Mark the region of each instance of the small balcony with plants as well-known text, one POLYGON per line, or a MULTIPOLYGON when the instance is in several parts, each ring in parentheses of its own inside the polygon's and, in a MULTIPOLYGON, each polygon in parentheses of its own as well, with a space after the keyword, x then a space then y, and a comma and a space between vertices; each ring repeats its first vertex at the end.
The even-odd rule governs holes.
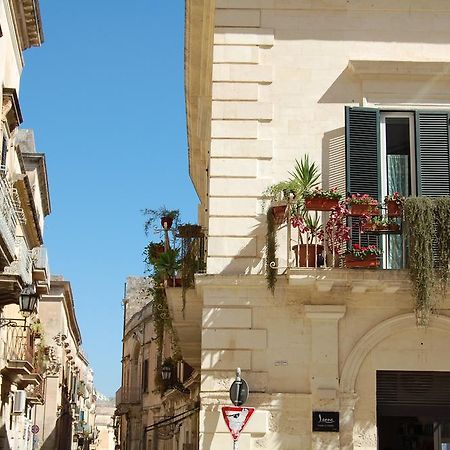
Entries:
POLYGON ((439 298, 445 297, 449 275, 450 233, 450 197, 405 197, 396 192, 385 196, 382 202, 366 193, 356 193, 346 194, 335 189, 322 189, 319 185, 320 173, 316 165, 306 157, 296 164, 290 179, 271 186, 262 194, 271 202, 267 210, 266 261, 266 277, 268 289, 274 294, 278 278, 285 276, 290 285, 315 286, 319 292, 329 292, 332 288, 345 287, 355 293, 376 290, 391 294, 402 291, 412 292, 415 302, 415 309, 419 323, 426 323, 439 298))
POLYGON ((146 233, 149 237, 151 230, 158 240, 149 243, 144 250, 144 261, 147 267, 147 272, 154 282, 150 293, 153 304, 153 318, 159 354, 162 354, 163 337, 166 329, 172 337, 174 346, 179 349, 185 360, 195 367, 200 367, 201 311, 201 303, 194 289, 195 274, 204 273, 206 268, 205 249, 205 237, 203 228, 198 224, 181 223, 178 210, 168 210, 164 207, 155 210, 143 210, 146 217, 145 228, 146 233))

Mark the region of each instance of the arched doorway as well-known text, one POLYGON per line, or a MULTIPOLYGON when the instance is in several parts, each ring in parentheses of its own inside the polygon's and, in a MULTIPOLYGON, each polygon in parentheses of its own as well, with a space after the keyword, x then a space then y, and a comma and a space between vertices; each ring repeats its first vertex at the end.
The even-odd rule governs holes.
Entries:
POLYGON ((363 336, 354 348, 346 360, 341 373, 341 399, 352 397, 357 399, 350 408, 341 410, 347 421, 341 431, 341 448, 350 449, 359 448, 385 450, 450 450, 450 412, 450 359, 447 355, 450 344, 450 318, 443 316, 433 318, 428 328, 417 328, 413 314, 406 314, 386 320, 375 327, 363 336), (448 391, 449 401, 441 401, 448 391))

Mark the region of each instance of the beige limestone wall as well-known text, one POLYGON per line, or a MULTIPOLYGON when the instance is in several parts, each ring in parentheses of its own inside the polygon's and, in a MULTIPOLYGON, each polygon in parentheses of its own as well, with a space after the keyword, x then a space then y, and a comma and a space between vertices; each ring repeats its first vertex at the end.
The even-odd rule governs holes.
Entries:
POLYGON ((203 298, 202 360, 201 394, 202 406, 200 421, 201 449, 221 449, 232 442, 222 420, 220 407, 231 404, 228 393, 236 367, 241 367, 243 376, 249 383, 251 392, 247 405, 256 407, 257 413, 242 436, 242 447, 291 450, 308 449, 376 449, 376 423, 375 370, 450 370, 450 364, 442 356, 450 344, 450 319, 447 315, 450 299, 441 304, 440 316, 433 319, 428 329, 416 328, 412 301, 406 271, 304 270, 293 272, 287 280, 279 279, 274 297, 269 293, 261 276, 234 277, 228 276, 201 277, 196 281, 203 298), (313 433, 311 419, 313 410, 340 411, 341 433, 313 433))
MULTIPOLYGON (((343 147, 344 105, 372 105, 391 108, 450 107, 448 68, 443 70, 429 65, 434 61, 447 61, 450 49, 449 6, 440 1, 404 3, 400 1, 384 2, 318 2, 283 0, 216 0, 212 81, 212 108, 209 179, 208 273, 261 273, 264 254, 265 217, 260 195, 265 187, 288 176, 295 160, 307 153, 321 166, 324 185, 344 187, 343 147), (355 70, 350 62, 359 60, 377 61, 418 62, 418 66, 396 66, 379 74, 380 67, 376 62, 370 65, 371 70, 355 70)), ((279 253, 279 265, 285 265, 286 254, 279 253)))

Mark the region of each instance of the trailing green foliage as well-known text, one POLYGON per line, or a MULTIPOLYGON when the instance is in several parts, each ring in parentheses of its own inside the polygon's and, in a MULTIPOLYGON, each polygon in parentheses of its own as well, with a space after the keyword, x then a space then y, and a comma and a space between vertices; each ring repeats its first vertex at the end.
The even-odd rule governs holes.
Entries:
POLYGON ((450 196, 435 198, 434 203, 436 235, 436 240, 438 248, 438 264, 436 268, 437 286, 441 298, 446 296, 449 278, 450 248, 450 196))
POLYGON ((406 228, 406 233, 409 239, 410 251, 409 271, 415 297, 416 303, 415 311, 418 325, 425 326, 428 324, 429 318, 434 305, 434 297, 433 293, 434 287, 433 254, 433 230, 434 226, 433 203, 431 199, 426 197, 411 197, 406 199, 404 207, 404 216, 406 228))
POLYGON ((271 208, 268 209, 267 216, 267 222, 266 245, 266 277, 268 289, 271 291, 272 295, 274 295, 275 287, 277 280, 277 270, 274 266, 275 264, 277 243, 276 240, 276 226, 274 216, 271 208))

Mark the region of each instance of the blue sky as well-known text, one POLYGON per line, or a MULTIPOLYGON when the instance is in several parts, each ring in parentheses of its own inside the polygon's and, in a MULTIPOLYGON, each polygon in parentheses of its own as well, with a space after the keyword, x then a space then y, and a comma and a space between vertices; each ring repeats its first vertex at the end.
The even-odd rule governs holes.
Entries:
POLYGON ((80 0, 73 2, 40 0, 45 39, 43 47, 25 51, 25 67, 21 82, 20 99, 25 128, 34 128, 38 151, 46 153, 53 213, 47 218, 45 240, 49 253, 51 271, 71 281, 83 344, 95 373, 95 383, 101 392, 112 396, 120 384, 120 369, 123 310, 121 304, 126 276, 143 274, 142 250, 146 242, 141 209, 165 205, 170 209, 180 208, 183 221, 196 222, 197 198, 188 175, 183 73, 184 27, 184 0, 135 0, 129 3, 107 0, 80 0))

